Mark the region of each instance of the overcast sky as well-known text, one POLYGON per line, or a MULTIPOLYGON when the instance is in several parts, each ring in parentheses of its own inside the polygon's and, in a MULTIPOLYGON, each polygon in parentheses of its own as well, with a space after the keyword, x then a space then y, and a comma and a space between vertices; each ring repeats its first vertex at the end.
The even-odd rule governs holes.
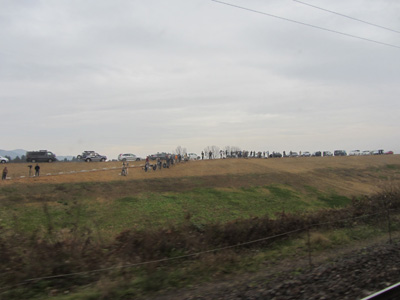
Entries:
POLYGON ((19 0, 0 0, 0 117, 2 124, 0 149, 50 150, 59 155, 76 155, 85 150, 94 150, 113 159, 123 152, 134 153, 142 156, 161 151, 172 152, 178 145, 198 154, 207 146, 236 146, 243 149, 261 151, 371 150, 379 148, 400 152, 399 118, 400 114, 400 1, 396 0, 304 0, 304 2, 394 30, 398 32, 363 23, 291 0, 225 0, 231 4, 265 13, 259 13, 208 0, 19 0), (344 33, 340 34, 265 15, 272 15, 344 33))

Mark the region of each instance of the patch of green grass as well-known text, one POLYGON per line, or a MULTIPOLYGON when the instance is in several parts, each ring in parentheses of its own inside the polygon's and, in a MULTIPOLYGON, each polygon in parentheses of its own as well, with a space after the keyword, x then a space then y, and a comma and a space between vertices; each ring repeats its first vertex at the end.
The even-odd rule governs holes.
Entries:
POLYGON ((330 194, 332 195, 322 195, 318 197, 318 200, 322 202, 326 205, 331 208, 335 208, 344 207, 350 204, 351 203, 351 199, 347 197, 335 194, 330 194))
POLYGON ((271 186, 267 186, 266 188, 270 191, 273 196, 274 197, 281 200, 296 199, 300 198, 299 197, 298 194, 291 190, 287 187, 273 185, 271 186))
POLYGON ((57 195, 45 194, 32 203, 13 203, 13 205, 3 205, 0 211, 0 224, 8 229, 18 225, 19 230, 24 231, 46 230, 50 223, 54 229, 61 229, 74 223, 97 231, 102 235, 111 237, 126 229, 141 229, 165 227, 172 225, 179 225, 187 221, 188 215, 191 222, 200 228, 209 223, 222 223, 235 220, 268 215, 271 219, 275 217, 278 212, 293 213, 314 210, 325 207, 343 207, 351 202, 348 198, 336 194, 326 195, 311 187, 306 188, 306 192, 296 191, 286 185, 251 186, 244 188, 195 188, 189 191, 173 192, 145 192, 133 194, 125 194, 121 197, 99 200, 93 196, 89 198, 83 190, 89 190, 101 188, 93 184, 87 183, 75 185, 70 184, 58 185, 51 189, 57 195), (48 203, 46 212, 42 209, 45 203, 48 203))
POLYGON ((394 170, 398 170, 400 169, 400 165, 392 164, 387 164, 386 167, 387 169, 394 170))

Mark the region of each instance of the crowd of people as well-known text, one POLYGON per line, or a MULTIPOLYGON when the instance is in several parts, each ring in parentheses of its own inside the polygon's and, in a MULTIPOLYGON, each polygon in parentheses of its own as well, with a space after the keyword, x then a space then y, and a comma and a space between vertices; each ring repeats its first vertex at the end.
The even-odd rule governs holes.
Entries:
POLYGON ((155 159, 155 163, 151 164, 150 161, 150 157, 148 156, 146 157, 145 164, 143 168, 146 172, 151 169, 155 171, 155 170, 159 169, 160 170, 163 168, 169 168, 175 164, 183 161, 187 161, 188 159, 187 154, 182 155, 180 154, 167 154, 164 159, 158 157, 155 159), (166 160, 163 163, 162 160, 166 160))
POLYGON ((210 150, 208 153, 203 151, 201 153, 201 158, 202 160, 207 159, 215 159, 220 158, 218 159, 229 158, 266 158, 271 157, 272 154, 269 153, 269 151, 249 151, 251 152, 244 150, 236 151, 220 150, 216 153, 210 150))

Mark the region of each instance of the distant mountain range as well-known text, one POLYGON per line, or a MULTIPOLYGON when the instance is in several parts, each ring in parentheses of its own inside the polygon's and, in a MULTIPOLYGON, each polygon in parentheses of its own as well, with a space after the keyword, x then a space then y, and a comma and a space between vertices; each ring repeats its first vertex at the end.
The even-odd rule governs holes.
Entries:
POLYGON ((17 156, 21 157, 22 155, 26 155, 26 152, 28 151, 21 149, 16 149, 14 150, 0 150, 0 156, 8 156, 12 159, 16 158, 17 156))
MULTIPOLYGON (((27 151, 22 149, 8 150, 1 150, 0 148, 0 156, 7 156, 11 158, 11 159, 15 159, 17 156, 21 158, 22 155, 26 155, 26 153, 27 151)), ((72 160, 73 156, 57 156, 57 158, 59 161, 63 161, 64 159, 71 160, 72 160)))

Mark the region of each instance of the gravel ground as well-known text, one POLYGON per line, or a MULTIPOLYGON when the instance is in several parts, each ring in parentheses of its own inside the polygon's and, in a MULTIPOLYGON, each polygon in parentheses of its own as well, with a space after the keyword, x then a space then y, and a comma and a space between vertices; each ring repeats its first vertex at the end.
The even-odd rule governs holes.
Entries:
POLYGON ((292 271, 286 270, 277 276, 262 276, 237 279, 227 282, 211 284, 189 290, 174 292, 151 298, 160 300, 179 299, 203 300, 220 299, 272 299, 276 300, 301 299, 311 300, 316 299, 361 299, 400 281, 400 243, 369 246, 325 262, 312 270, 297 275, 292 271))

